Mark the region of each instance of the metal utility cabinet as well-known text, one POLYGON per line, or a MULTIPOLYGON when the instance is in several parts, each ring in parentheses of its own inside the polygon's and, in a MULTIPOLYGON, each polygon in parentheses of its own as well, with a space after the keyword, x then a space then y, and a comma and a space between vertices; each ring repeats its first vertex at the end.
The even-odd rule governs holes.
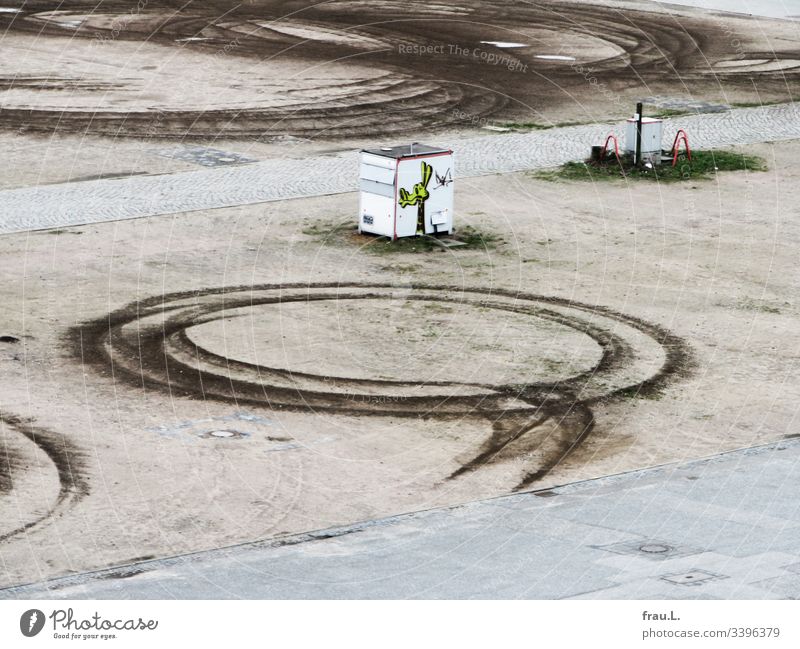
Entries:
MULTIPOLYGON (((642 117, 642 130, 641 153, 643 159, 659 162, 662 148, 662 136, 663 124, 662 119, 642 117)), ((626 129, 625 150, 629 153, 635 153, 636 149, 637 118, 627 119, 626 129)))
POLYGON ((360 195, 358 231, 390 237, 394 239, 422 234, 453 233, 453 181, 454 175, 453 154, 451 150, 416 143, 409 145, 361 150, 359 183, 360 195))

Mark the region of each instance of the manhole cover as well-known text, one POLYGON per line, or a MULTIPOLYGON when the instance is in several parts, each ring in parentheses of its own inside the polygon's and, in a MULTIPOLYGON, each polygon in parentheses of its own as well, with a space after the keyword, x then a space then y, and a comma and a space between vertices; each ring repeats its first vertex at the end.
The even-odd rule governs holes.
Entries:
POLYGON ((219 430, 213 430, 201 434, 200 437, 206 438, 229 439, 243 438, 247 436, 247 434, 240 431, 221 429, 219 430))
POLYGON ((687 573, 677 574, 663 575, 661 579, 677 585, 698 585, 708 582, 727 578, 727 576, 717 574, 702 570, 693 570, 687 573))
POLYGON ((661 544, 646 544, 639 547, 639 551, 650 554, 656 554, 667 553, 672 549, 669 546, 661 544))
POLYGON ((703 552, 701 549, 681 546, 677 545, 657 539, 638 539, 640 540, 623 542, 604 546, 595 546, 600 549, 621 554, 636 556, 656 561, 660 561, 699 554, 703 552))

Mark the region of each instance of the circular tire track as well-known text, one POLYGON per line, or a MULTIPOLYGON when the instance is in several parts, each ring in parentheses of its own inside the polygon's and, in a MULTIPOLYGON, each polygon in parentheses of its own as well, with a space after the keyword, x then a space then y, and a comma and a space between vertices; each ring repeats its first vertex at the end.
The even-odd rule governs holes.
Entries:
MULTIPOLYGON (((798 51, 763 53, 763 43, 731 53, 731 40, 746 44, 749 38, 718 20, 596 6, 553 3, 541 5, 500 2, 466 2, 453 7, 420 2, 377 4, 343 0, 309 6, 294 2, 232 3, 228 0, 212 0, 186 10, 186 3, 169 1, 136 14, 127 1, 111 0, 99 6, 81 2, 66 11, 59 2, 28 2, 19 14, 0 14, 0 28, 38 38, 62 37, 99 43, 97 52, 113 54, 113 43, 125 40, 171 47, 180 58, 181 49, 225 58, 234 67, 255 71, 261 63, 284 60, 301 61, 310 74, 325 70, 327 65, 365 65, 384 74, 375 78, 337 85, 347 91, 331 97, 329 88, 298 75, 296 87, 277 91, 262 89, 270 101, 244 100, 234 83, 203 111, 144 101, 122 109, 96 99, 102 92, 113 98, 117 76, 94 80, 96 91, 81 105, 43 108, 50 90, 73 91, 76 81, 49 76, 42 85, 43 100, 21 106, 7 101, 0 116, 0 127, 103 134, 113 136, 174 138, 212 136, 252 138, 285 135, 332 138, 402 134, 500 115, 530 114, 530 107, 556 106, 585 91, 589 79, 618 93, 631 88, 671 83, 671 88, 684 93, 687 81, 707 80, 717 90, 722 81, 750 90, 756 74, 766 90, 771 82, 778 89, 800 74, 798 51), (565 54, 590 42, 597 42, 605 53, 575 61, 575 66, 542 59, 537 55, 562 46, 565 54), (503 58, 509 65, 492 65, 472 56, 452 54, 453 45, 473 52, 477 48, 503 58), (485 44, 493 39, 526 41, 530 47, 509 50, 485 44), (408 47, 442 47, 436 55, 409 54, 408 47), (747 63, 768 56, 775 70, 754 68, 747 63), (77 26, 63 27, 74 18, 77 26)), ((29 88, 44 80, 15 73, 0 80, 0 87, 29 88)), ((155 78, 141 76, 145 95, 155 78)))
POLYGON ((594 428, 591 404, 625 395, 653 393, 688 371, 692 360, 689 348, 680 338, 657 326, 611 310, 557 298, 490 289, 417 285, 408 289, 403 299, 475 305, 502 317, 503 313, 519 314, 573 329, 591 338, 602 350, 598 363, 574 376, 551 382, 489 384, 480 382, 408 381, 323 375, 235 360, 196 344, 187 333, 191 328, 231 316, 236 311, 258 306, 303 303, 309 306, 337 300, 390 300, 395 286, 385 284, 323 283, 229 287, 163 295, 136 302, 105 317, 71 328, 67 338, 73 355, 103 374, 138 388, 158 390, 174 395, 282 409, 362 416, 385 416, 451 420, 477 418, 491 422, 493 433, 473 455, 459 459, 462 467, 448 477, 453 480, 485 465, 535 453, 537 459, 527 466, 517 488, 525 487, 544 475, 582 441, 594 428))

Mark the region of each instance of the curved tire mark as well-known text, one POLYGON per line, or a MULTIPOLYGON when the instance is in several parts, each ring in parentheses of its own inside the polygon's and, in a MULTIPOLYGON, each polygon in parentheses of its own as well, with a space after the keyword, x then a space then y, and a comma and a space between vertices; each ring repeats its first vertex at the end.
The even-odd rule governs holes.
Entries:
MULTIPOLYGON (((65 437, 41 427, 34 426, 29 421, 15 415, 0 413, 0 422, 10 427, 28 439, 44 452, 51 462, 58 478, 59 490, 55 503, 43 514, 36 517, 23 525, 0 536, 0 542, 41 525, 54 516, 69 509, 89 493, 89 484, 86 472, 86 455, 65 437)), ((6 451, 4 461, 0 463, 0 467, 5 467, 5 472, 0 470, 0 476, 10 488, 7 493, 13 489, 14 462, 6 451)))
POLYGON ((355 416, 421 417, 442 419, 479 418, 491 422, 493 433, 448 479, 458 479, 485 465, 501 461, 516 448, 519 454, 545 456, 533 470, 526 471, 516 489, 525 488, 545 475, 579 445, 595 427, 591 404, 628 396, 653 394, 692 369, 692 355, 687 343, 660 326, 602 307, 552 297, 501 290, 418 284, 411 287, 405 299, 469 304, 496 311, 520 314, 570 327, 592 338, 602 351, 599 361, 591 369, 554 382, 498 385, 441 381, 424 383, 425 395, 395 396, 419 387, 419 382, 324 376, 229 359, 192 342, 186 330, 230 315, 234 310, 298 302, 311 304, 334 300, 384 300, 393 291, 393 285, 362 283, 317 283, 226 287, 163 295, 135 302, 104 317, 71 328, 66 338, 74 357, 103 373, 137 388, 154 389, 188 397, 301 411, 316 410, 355 416), (639 358, 645 346, 664 358, 655 372, 639 358))

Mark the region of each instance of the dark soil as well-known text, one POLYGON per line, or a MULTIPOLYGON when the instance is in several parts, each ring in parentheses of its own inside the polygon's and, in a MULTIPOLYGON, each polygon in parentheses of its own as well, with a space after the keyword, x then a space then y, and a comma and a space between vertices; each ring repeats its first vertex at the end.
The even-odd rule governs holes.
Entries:
MULTIPOLYGON (((800 50, 777 38, 785 49, 776 52, 766 23, 745 32, 736 23, 698 14, 690 18, 583 3, 491 1, 468 0, 456 5, 345 0, 317 4, 303 0, 203 1, 163 0, 148 3, 142 12, 127 0, 62 3, 51 0, 30 0, 19 14, 0 14, 0 31, 31 33, 34 38, 65 37, 65 29, 31 18, 34 13, 52 11, 117 14, 116 28, 79 27, 69 32, 69 38, 145 41, 175 47, 189 47, 209 53, 262 60, 285 57, 315 65, 349 59, 385 71, 386 92, 355 86, 347 95, 334 101, 300 100, 289 109, 285 107, 250 109, 237 103, 236 88, 230 88, 231 107, 210 111, 159 111, 157 106, 130 112, 63 110, 43 106, 22 109, 8 106, 0 114, 0 128, 102 134, 118 137, 201 138, 208 136, 234 138, 270 138, 285 134, 320 139, 414 133, 446 126, 481 126, 491 119, 526 124, 550 123, 542 114, 557 115, 560 106, 586 113, 584 101, 606 106, 605 112, 618 113, 626 104, 619 99, 635 91, 644 94, 684 93, 690 84, 693 96, 744 92, 756 99, 780 94, 790 100, 789 90, 800 77, 800 67, 754 74, 745 70, 749 59, 800 60, 800 50), (587 38, 600 39, 620 54, 572 64, 542 58, 561 42, 574 43, 587 38), (255 26, 281 20, 369 39, 372 48, 344 40, 311 39, 255 26), (540 40, 543 53, 532 47, 513 49, 495 47, 485 41, 540 40), (742 66, 713 67, 719 61, 742 62, 742 66), (525 36, 519 30, 535 28, 540 37, 525 36), (207 40, 177 43, 201 33, 207 40), (421 80, 430 87, 420 93, 421 80), (474 56, 476 51, 496 58, 474 56)), ((59 79, 19 79, 3 78, 3 88, 40 83, 50 93, 59 79)), ((585 122, 597 117, 587 111, 585 122)))

